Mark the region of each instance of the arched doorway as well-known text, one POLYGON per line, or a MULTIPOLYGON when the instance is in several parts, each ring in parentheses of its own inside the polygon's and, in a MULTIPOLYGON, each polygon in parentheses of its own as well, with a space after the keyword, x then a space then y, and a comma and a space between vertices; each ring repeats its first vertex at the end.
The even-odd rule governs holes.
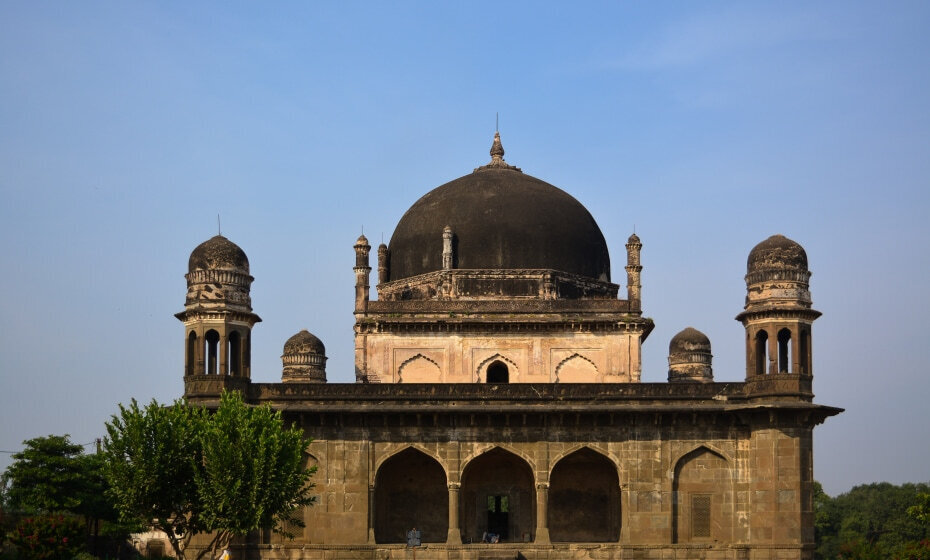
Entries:
POLYGON ((487 367, 486 378, 487 383, 509 383, 509 370, 506 364, 500 360, 496 360, 487 367))
POLYGON ((414 448, 407 448, 384 462, 378 470, 375 485, 375 509, 374 530, 377 543, 404 543, 407 531, 414 527, 422 532, 422 542, 445 542, 448 535, 448 490, 445 471, 435 459, 414 448))
POLYGON ((553 542, 618 542, 620 534, 620 502, 619 479, 616 466, 607 457, 588 448, 583 448, 560 460, 554 467, 550 476, 548 518, 550 537, 553 542))
POLYGON ((673 529, 673 543, 703 542, 728 542, 732 540, 734 516, 733 512, 732 475, 727 459, 705 447, 699 447, 680 459, 675 468, 673 487, 673 529))
POLYGON ((463 539, 479 542, 486 533, 494 533, 500 536, 501 541, 520 542, 529 539, 535 526, 535 498, 533 473, 529 466, 521 457, 499 448, 495 448, 470 461, 463 470, 461 490, 461 531, 463 539))

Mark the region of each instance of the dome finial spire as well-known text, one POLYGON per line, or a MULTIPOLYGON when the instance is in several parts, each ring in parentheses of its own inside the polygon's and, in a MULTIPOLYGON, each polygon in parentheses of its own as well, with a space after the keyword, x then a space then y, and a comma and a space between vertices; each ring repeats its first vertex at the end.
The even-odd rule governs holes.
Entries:
POLYGON ((505 152, 502 145, 499 132, 496 131, 490 152, 492 158, 491 165, 500 165, 503 161, 503 157, 505 152))
POLYGON ((505 152, 500 139, 500 134, 496 130, 490 151, 491 161, 487 164, 474 170, 477 171, 484 169, 506 169, 520 172, 520 169, 505 162, 503 157, 505 152))

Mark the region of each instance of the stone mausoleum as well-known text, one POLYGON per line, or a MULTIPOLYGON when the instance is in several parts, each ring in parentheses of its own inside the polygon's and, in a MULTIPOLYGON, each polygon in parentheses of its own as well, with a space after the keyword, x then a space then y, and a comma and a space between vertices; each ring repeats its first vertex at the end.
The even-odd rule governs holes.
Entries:
POLYGON ((490 163, 425 194, 402 216, 389 243, 376 248, 377 299, 370 299, 371 247, 364 235, 355 242, 355 384, 327 384, 325 345, 311 333, 301 330, 284 344, 281 383, 251 383, 250 352, 252 329, 260 320, 250 302, 251 273, 245 252, 221 235, 200 244, 190 255, 185 310, 177 314, 185 329, 185 395, 192 403, 215 404, 222 389, 239 389, 250 402, 279 408, 315 439, 307 450, 307 462, 318 467, 315 480, 318 503, 302 512, 307 527, 292 541, 261 533, 238 545, 241 558, 481 560, 486 559, 807 559, 814 554, 812 428, 842 410, 813 403, 812 323, 821 314, 812 308, 807 255, 798 243, 776 234, 748 252, 745 307, 735 318, 745 326, 746 381, 714 382, 710 340, 695 328, 685 328, 669 342, 668 383, 641 383, 641 348, 654 326, 642 313, 640 238, 632 234, 626 246, 626 291, 612 281, 608 247, 598 225, 583 205, 565 192, 506 163, 499 136, 495 134, 490 163), (414 526, 423 533, 420 549, 405 549, 405 533, 414 526))

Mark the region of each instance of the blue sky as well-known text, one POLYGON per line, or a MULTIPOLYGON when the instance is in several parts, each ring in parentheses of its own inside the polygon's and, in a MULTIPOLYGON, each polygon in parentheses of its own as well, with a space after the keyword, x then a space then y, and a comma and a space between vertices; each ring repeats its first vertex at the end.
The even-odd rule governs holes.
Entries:
POLYGON ((634 228, 643 240, 643 306, 657 327, 644 346, 644 381, 666 380, 668 340, 689 325, 712 338, 715 379, 732 382, 744 378, 743 329, 733 318, 743 307, 746 255, 757 242, 779 232, 805 245, 811 265, 814 306, 825 314, 813 327, 816 401, 848 409, 815 430, 815 475, 831 495, 871 481, 928 481, 926 316, 930 306, 930 8, 926 2, 632 3, 357 3, 5 2, 0 5, 0 421, 0 450, 16 450, 29 437, 67 432, 81 444, 103 435, 103 421, 128 399, 170 401, 182 393, 183 326, 172 316, 184 307, 186 260, 192 248, 216 233, 216 215, 221 213, 223 233, 246 251, 252 264, 254 310, 265 320, 254 329, 253 380, 279 381, 283 341, 305 327, 327 344, 329 380, 352 381, 353 243, 363 228, 374 244, 389 238, 400 216, 420 195, 487 162, 497 112, 507 161, 569 192, 590 209, 611 247, 614 281, 624 284, 624 242, 634 228))

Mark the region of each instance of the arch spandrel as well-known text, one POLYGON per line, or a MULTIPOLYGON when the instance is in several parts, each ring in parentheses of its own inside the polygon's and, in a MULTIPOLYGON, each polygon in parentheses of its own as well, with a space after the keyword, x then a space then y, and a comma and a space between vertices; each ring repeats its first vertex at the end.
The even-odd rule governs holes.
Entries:
POLYGON ((534 485, 536 481, 537 466, 536 461, 532 459, 524 453, 513 447, 506 444, 498 443, 491 443, 487 444, 482 444, 474 447, 471 453, 461 459, 459 471, 460 475, 465 472, 466 468, 476 459, 496 449, 500 449, 513 455, 524 461, 534 474, 534 485))
POLYGON ((377 478, 377 473, 383 464, 402 453, 411 449, 420 452, 438 463, 447 479, 449 481, 449 468, 438 454, 419 443, 407 443, 396 446, 392 446, 378 454, 375 459, 372 471, 373 482, 377 478))
POLYGON ((550 457, 548 474, 550 477, 553 470, 559 461, 581 450, 586 449, 601 455, 611 463, 612 463, 617 472, 618 480, 621 474, 621 460, 608 450, 602 444, 582 443, 578 443, 567 448, 553 457, 550 457))
POLYGON ((669 479, 674 479, 676 472, 686 459, 702 450, 706 451, 717 456, 726 462, 731 471, 734 472, 735 460, 729 454, 713 444, 705 443, 701 443, 693 446, 689 446, 686 451, 677 454, 670 463, 670 467, 668 471, 669 479))

